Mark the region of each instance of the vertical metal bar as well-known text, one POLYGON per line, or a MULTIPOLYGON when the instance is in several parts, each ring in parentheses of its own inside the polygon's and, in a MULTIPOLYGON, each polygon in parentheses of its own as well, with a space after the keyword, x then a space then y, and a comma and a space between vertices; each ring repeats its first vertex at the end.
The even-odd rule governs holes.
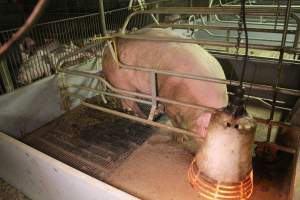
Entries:
MULTIPOLYGON (((54 23, 54 26, 55 38, 58 42, 59 40, 59 34, 57 26, 58 23, 54 23)), ((70 30, 70 31, 74 32, 71 30, 70 30)))
MULTIPOLYGON (((275 111, 275 107, 276 101, 278 94, 275 89, 278 87, 280 80, 283 63, 284 49, 286 41, 287 33, 289 21, 290 12, 292 3, 292 0, 288 0, 287 3, 285 15, 284 29, 283 30, 282 36, 281 47, 278 64, 277 73, 277 78, 273 87, 275 92, 274 92, 273 96, 272 107, 269 120, 273 120, 275 111)), ((272 127, 272 125, 269 125, 268 128, 267 141, 270 142, 272 127)))
MULTIPOLYGON (((10 73, 11 78, 15 80, 16 81, 18 80, 17 77, 16 69, 14 67, 12 58, 13 56, 12 52, 10 50, 10 53, 8 53, 7 58, 8 58, 7 61, 8 63, 9 61, 10 65, 8 65, 8 70, 9 68, 12 69, 8 71, 11 73, 13 74, 11 75, 10 73)), ((11 33, 7 32, 3 35, 7 35, 4 37, 4 41, 7 41, 13 33, 13 31, 11 31, 9 32, 11 33)), ((13 88, 13 81, 8 84, 12 84, 10 86, 8 86, 13 88)))
MULTIPOLYGON (((226 41, 229 42, 230 40, 230 30, 227 30, 226 33, 226 41)), ((230 53, 229 52, 229 47, 226 47, 226 52, 230 53)))
MULTIPOLYGON (((84 44, 86 40, 86 38, 90 37, 89 36, 89 27, 87 21, 87 16, 85 16, 81 18, 78 19, 82 20, 83 25, 84 24, 83 28, 84 26, 85 35, 83 39, 84 44)), ((84 45, 85 47, 85 44, 84 45)))
MULTIPOLYGON (((10 92, 14 90, 12 79, 12 77, 9 71, 7 63, 7 58, 6 60, 4 56, 2 57, 1 56, 0 63, 0 75, 3 82, 3 86, 5 91, 3 91, 3 93, 6 92, 10 92)), ((7 53, 5 56, 9 56, 10 53, 7 53)))
POLYGON ((95 15, 91 16, 91 26, 93 27, 92 32, 92 37, 97 34, 96 26, 95 19, 95 15))
POLYGON ((105 20, 104 9, 103 0, 99 0, 99 10, 100 18, 101 32, 102 36, 108 35, 107 34, 105 20))
POLYGON ((102 32, 99 31, 101 30, 99 25, 100 23, 99 17, 100 18, 99 14, 98 14, 96 15, 95 16, 95 21, 96 35, 98 35, 102 32))
MULTIPOLYGON (((33 74, 31 74, 32 81, 36 78, 38 78, 42 76, 46 71, 47 69, 45 65, 46 64, 42 54, 41 53, 42 48, 41 50, 37 51, 32 57, 34 59, 33 66, 28 66, 33 74)), ((35 28, 31 31, 36 31, 39 36, 40 43, 43 47, 44 45, 43 51, 47 51, 46 52, 46 54, 49 55, 49 51, 47 47, 47 45, 45 45, 45 41, 41 41, 44 40, 41 38, 45 38, 45 34, 41 34, 41 31, 40 31, 35 28)), ((40 30, 47 30, 47 26, 49 26, 49 24, 44 24, 46 25, 39 26, 40 30)), ((50 38, 49 36, 46 38, 50 38)), ((42 53, 45 54, 44 52, 42 53)))
POLYGON ((16 46, 14 47, 7 52, 7 55, 9 58, 10 63, 11 71, 10 73, 14 74, 9 76, 13 76, 13 79, 11 83, 13 85, 9 86, 14 88, 13 84, 14 82, 18 82, 17 77, 18 79, 18 70, 19 72, 18 68, 21 67, 17 65, 19 65, 22 64, 17 62, 18 58, 17 52, 16 52, 18 47, 16 46))
POLYGON ((296 48, 298 47, 298 45, 300 37, 300 29, 299 25, 300 23, 300 19, 298 17, 294 17, 294 21, 295 20, 297 25, 296 28, 296 32, 294 36, 294 40, 293 47, 296 48))
POLYGON ((73 42, 76 43, 77 43, 77 39, 79 38, 77 38, 79 33, 78 32, 78 28, 77 28, 75 23, 73 22, 77 20, 74 20, 70 22, 70 26, 72 27, 74 33, 74 37, 73 42))
POLYGON ((152 103, 151 110, 149 115, 148 120, 151 120, 152 122, 155 112, 155 111, 157 107, 157 99, 156 101, 157 93, 157 74, 154 72, 150 72, 150 77, 151 91, 151 95, 152 99, 151 97, 152 103))
MULTIPOLYGON (((49 71, 49 75, 51 72, 51 68, 53 68, 56 64, 54 60, 50 58, 52 58, 53 57, 49 54, 52 52, 49 52, 49 48, 47 52, 48 54, 47 53, 48 59, 46 60, 51 62, 49 68, 46 69, 49 71)), ((54 23, 50 23, 48 24, 50 31, 51 38, 54 42, 55 40, 55 32, 54 27, 55 21, 54 23)), ((70 30, 69 32, 71 32, 70 30)), ((54 68, 53 70, 55 70, 54 68)))
MULTIPOLYGON (((155 18, 156 18, 159 23, 159 14, 156 14, 155 18)), ((159 2, 155 4, 155 8, 159 8, 159 2)), ((190 1, 192 5, 192 0, 190 0, 190 1)))

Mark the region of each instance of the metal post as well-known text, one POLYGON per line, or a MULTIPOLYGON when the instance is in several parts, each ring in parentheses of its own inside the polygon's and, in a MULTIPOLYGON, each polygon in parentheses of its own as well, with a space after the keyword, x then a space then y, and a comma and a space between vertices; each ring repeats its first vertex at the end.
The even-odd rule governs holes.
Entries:
MULTIPOLYGON (((157 21, 158 23, 159 21, 159 14, 156 14, 155 17, 157 21)), ((159 8, 159 2, 155 4, 155 8, 159 8)))
POLYGON ((152 103, 151 110, 149 115, 148 120, 151 120, 152 122, 155 112, 155 111, 157 107, 157 99, 156 101, 157 95, 157 77, 155 72, 150 72, 151 89, 151 93, 152 99, 151 97, 152 103))
POLYGON ((99 7, 100 23, 100 31, 102 36, 106 36, 107 33, 106 28, 105 17, 104 13, 104 9, 103 0, 99 0, 99 7))
MULTIPOLYGON (((272 105, 272 109, 271 111, 269 121, 273 120, 274 115, 275 111, 275 106, 278 93, 276 90, 280 82, 281 73, 283 65, 283 57, 285 52, 284 49, 286 42, 287 33, 289 20, 290 12, 291 10, 292 0, 288 0, 287 3, 285 15, 285 19, 284 28, 282 36, 281 46, 278 64, 277 74, 277 78, 274 84, 273 89, 274 87, 274 92, 272 105)), ((271 136, 272 127, 270 124, 268 128, 267 140, 269 143, 271 136)))

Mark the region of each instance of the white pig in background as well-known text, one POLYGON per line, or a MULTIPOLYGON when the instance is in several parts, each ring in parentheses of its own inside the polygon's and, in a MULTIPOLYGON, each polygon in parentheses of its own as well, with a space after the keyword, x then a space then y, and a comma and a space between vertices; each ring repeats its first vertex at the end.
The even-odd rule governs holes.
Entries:
MULTIPOLYGON (((171 71, 216 78, 225 79, 225 76, 221 66, 215 58, 200 46, 196 44, 139 40, 118 39, 117 44, 118 54, 121 61, 126 64, 134 66, 141 66, 148 68, 171 71)), ((226 107, 228 103, 227 89, 225 85, 170 76, 162 75, 158 75, 158 95, 169 99, 216 108, 226 107)), ((137 91, 142 93, 151 94, 150 78, 148 73, 132 70, 120 69, 114 60, 108 48, 104 50, 102 65, 104 74, 106 78, 114 87, 130 91, 137 91)), ((212 113, 197 109, 170 104, 164 104, 166 113, 175 127, 180 127, 194 132, 203 137, 206 135, 206 128, 208 127, 212 113)), ((175 33, 166 29, 156 29, 146 28, 134 33, 139 35, 146 36, 177 38, 181 38, 175 33)), ((135 102, 128 100, 122 100, 123 107, 131 108, 136 113, 142 117, 143 113, 135 102)))
POLYGON ((80 48, 72 43, 71 41, 69 45, 58 43, 60 42, 53 40, 55 41, 50 42, 39 48, 31 55, 27 54, 23 55, 23 62, 20 68, 18 78, 19 83, 24 84, 28 84, 35 80, 45 77, 49 76, 58 68, 62 67, 67 64, 71 65, 76 63, 76 61, 81 61, 85 59, 89 59, 95 57, 94 53, 88 52, 83 52, 67 58, 63 60, 59 67, 58 65, 60 60, 65 56, 79 49, 80 48))

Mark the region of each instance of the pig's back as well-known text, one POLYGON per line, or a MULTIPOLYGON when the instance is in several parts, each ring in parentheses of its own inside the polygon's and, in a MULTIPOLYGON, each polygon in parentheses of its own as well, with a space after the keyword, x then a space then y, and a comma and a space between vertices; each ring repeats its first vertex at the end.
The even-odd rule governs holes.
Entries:
MULTIPOLYGON (((218 78, 225 79, 225 76, 221 66, 217 60, 210 54, 200 46, 196 44, 184 43, 138 40, 131 40, 119 39, 118 46, 120 59, 125 63, 131 65, 136 65, 142 67, 174 71, 179 72, 191 73, 195 75, 199 75, 218 78)), ((184 38, 173 31, 167 29, 151 28, 145 28, 134 33, 133 35, 150 37, 175 38, 184 38)))
MULTIPOLYGON (((216 78, 225 79, 224 73, 218 61, 203 48, 196 44, 171 42, 119 39, 117 48, 120 60, 127 65, 171 71, 216 78)), ((212 83, 168 76, 158 75, 159 95, 165 97, 177 100, 213 107, 222 107, 227 105, 227 93, 226 86, 224 85, 212 83)), ((131 82, 131 85, 135 85, 137 90, 146 93, 150 93, 150 85, 149 74, 130 70, 118 69, 114 63, 114 67, 110 71, 110 75, 119 80, 124 79, 131 82)), ((137 35, 153 37, 183 38, 169 29, 156 29, 146 28, 133 33, 137 35)), ((111 61, 103 65, 112 65, 114 61, 111 61)))

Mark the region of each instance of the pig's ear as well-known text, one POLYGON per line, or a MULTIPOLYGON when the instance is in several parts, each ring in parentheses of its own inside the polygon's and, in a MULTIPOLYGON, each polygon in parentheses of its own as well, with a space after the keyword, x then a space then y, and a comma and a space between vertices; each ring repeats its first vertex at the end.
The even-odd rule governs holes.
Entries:
POLYGON ((202 137, 205 137, 207 133, 207 129, 209 125, 211 119, 212 113, 209 112, 205 112, 201 114, 197 119, 197 134, 202 137))

